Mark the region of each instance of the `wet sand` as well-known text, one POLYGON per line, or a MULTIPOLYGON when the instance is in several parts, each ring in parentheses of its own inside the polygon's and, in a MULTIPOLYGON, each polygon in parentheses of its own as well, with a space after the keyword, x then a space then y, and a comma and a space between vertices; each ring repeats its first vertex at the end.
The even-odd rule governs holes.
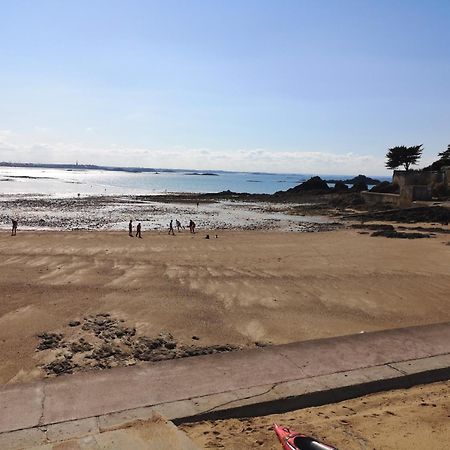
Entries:
POLYGON ((126 326, 135 327, 137 335, 156 336, 160 333, 171 333, 180 345, 191 345, 195 335, 197 345, 229 344, 244 347, 267 343, 275 344, 375 330, 450 321, 449 297, 450 280, 448 234, 429 239, 406 240, 369 237, 352 229, 319 233, 299 233, 232 231, 210 233, 211 240, 205 240, 206 230, 193 236, 187 230, 175 236, 155 232, 145 233, 143 239, 129 238, 126 232, 19 232, 15 238, 0 232, 0 288, 3 296, 0 305, 0 383, 27 381, 46 375, 39 366, 45 361, 42 352, 36 352, 39 332, 57 332, 69 336, 76 332, 68 324, 89 314, 108 313, 126 326))
POLYGON ((166 230, 171 219, 178 219, 186 228, 192 218, 200 228, 216 229, 251 230, 316 231, 334 229, 339 226, 330 218, 324 216, 322 211, 308 211, 310 203, 300 204, 293 202, 289 203, 234 199, 216 199, 212 193, 210 197, 199 198, 191 194, 178 194, 151 196, 100 196, 56 198, 46 196, 10 195, 0 195, 0 229, 8 229, 11 225, 11 218, 17 219, 21 230, 33 231, 46 230, 71 231, 76 230, 125 230, 130 219, 136 222, 141 222, 144 230, 166 230), (299 211, 303 206, 308 209, 299 211))
POLYGON ((441 449, 450 448, 450 381, 445 382, 380 393, 320 407, 304 409, 288 413, 263 417, 208 422, 186 425, 181 427, 201 448, 234 450, 258 448, 264 450, 280 450, 281 446, 272 430, 273 422, 292 428, 296 431, 313 436, 322 441, 343 450, 375 449, 380 450, 441 449))

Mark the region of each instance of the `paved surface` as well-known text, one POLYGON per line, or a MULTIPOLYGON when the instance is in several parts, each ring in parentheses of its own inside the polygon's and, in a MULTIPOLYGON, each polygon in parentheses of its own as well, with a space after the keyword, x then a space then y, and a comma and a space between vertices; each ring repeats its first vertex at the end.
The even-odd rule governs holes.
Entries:
POLYGON ((0 448, 10 448, 1 443, 16 441, 24 435, 27 442, 45 442, 52 426, 65 427, 80 423, 97 430, 106 429, 137 419, 151 418, 155 410, 174 421, 253 414, 266 414, 349 398, 371 392, 450 378, 450 323, 440 324, 369 333, 303 342, 225 354, 202 356, 147 364, 139 367, 132 367, 60 377, 31 384, 7 385, 0 389, 0 448), (36 441, 29 441, 30 435, 35 435, 36 441))
POLYGON ((117 429, 99 430, 92 426, 86 426, 86 421, 75 421, 53 430, 49 440, 54 441, 30 447, 25 447, 26 450, 142 450, 160 450, 164 449, 179 450, 200 450, 198 446, 191 441, 187 435, 156 413, 152 418, 145 421, 137 421, 125 424, 117 429))

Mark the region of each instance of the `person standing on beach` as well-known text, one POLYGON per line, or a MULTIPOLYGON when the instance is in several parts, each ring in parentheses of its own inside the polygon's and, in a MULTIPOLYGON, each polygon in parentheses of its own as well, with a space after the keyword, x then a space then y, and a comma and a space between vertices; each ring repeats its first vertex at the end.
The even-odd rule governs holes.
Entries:
POLYGON ((193 234, 195 234, 195 226, 196 226, 194 221, 192 220, 190 220, 189 225, 190 232, 193 234))
POLYGON ((169 226, 169 230, 168 234, 176 235, 174 233, 173 224, 173 220, 171 220, 169 226))
POLYGON ((181 223, 177 218, 176 223, 177 231, 180 232, 181 228, 185 228, 183 227, 182 227, 181 223))
POLYGON ((133 237, 133 229, 132 220, 130 220, 129 225, 129 236, 132 237, 133 237))
POLYGON ((16 219, 12 219, 12 231, 11 236, 15 236, 17 231, 18 221, 16 219))
POLYGON ((136 237, 141 238, 142 238, 141 233, 141 223, 139 223, 137 224, 136 233, 136 237))

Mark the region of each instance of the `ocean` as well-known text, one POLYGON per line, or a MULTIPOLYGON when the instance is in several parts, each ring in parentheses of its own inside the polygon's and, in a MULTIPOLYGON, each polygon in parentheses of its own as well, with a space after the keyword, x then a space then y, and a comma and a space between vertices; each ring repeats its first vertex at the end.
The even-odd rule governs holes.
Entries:
MULTIPOLYGON (((58 197, 71 197, 81 195, 146 195, 166 193, 194 193, 217 192, 228 190, 239 192, 272 194, 277 191, 289 189, 308 179, 312 175, 298 174, 283 174, 228 172, 164 171, 156 172, 132 173, 120 171, 46 168, 0 167, 0 194, 7 194, 46 195, 58 197)), ((352 176, 344 176, 328 175, 327 179, 346 179, 352 176)), ((378 177, 383 180, 387 177, 378 177)))

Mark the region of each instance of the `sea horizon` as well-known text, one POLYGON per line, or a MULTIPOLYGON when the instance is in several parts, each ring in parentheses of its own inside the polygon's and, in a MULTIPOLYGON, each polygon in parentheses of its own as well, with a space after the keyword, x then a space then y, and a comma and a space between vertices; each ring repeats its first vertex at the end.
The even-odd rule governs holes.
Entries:
MULTIPOLYGON (((144 168, 140 171, 130 168, 99 166, 40 164, 21 163, 17 165, 9 164, 0 164, 0 193, 6 195, 10 194, 63 196, 94 195, 153 195, 171 193, 202 193, 228 191, 256 194, 270 194, 293 187, 305 181, 316 174, 247 172, 237 172, 218 170, 172 169, 144 168)), ((326 176, 322 175, 323 179, 344 180, 349 179, 355 176, 330 174, 326 176)), ((390 177, 376 177, 382 182, 390 177)))

